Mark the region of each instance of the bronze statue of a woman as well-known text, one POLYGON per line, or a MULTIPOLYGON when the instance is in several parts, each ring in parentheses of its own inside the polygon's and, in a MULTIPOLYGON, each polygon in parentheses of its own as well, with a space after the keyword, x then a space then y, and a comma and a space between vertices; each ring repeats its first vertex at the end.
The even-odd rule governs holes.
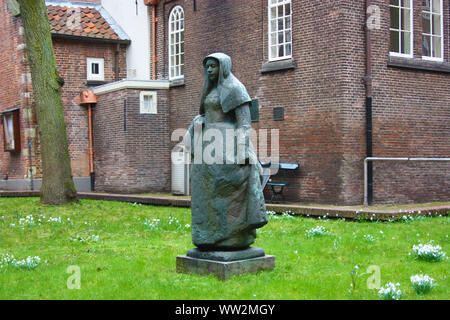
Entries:
POLYGON ((261 168, 249 139, 251 127, 250 109, 249 105, 251 100, 244 85, 231 73, 231 57, 222 53, 214 53, 204 58, 204 81, 200 106, 200 113, 193 121, 189 128, 192 160, 191 169, 192 197, 191 201, 192 215, 192 240, 198 249, 205 251, 227 251, 247 249, 256 239, 256 229, 264 226, 267 222, 266 210, 261 183, 261 168), (205 158, 215 159, 210 162, 205 158), (199 154, 201 159, 196 159, 199 154))

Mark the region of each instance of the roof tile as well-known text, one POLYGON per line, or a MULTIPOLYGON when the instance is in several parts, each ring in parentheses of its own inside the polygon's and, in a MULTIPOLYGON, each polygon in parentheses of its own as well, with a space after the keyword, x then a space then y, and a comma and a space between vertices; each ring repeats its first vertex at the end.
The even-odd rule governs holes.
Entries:
POLYGON ((48 17, 51 27, 51 32, 56 34, 79 35, 94 38, 109 39, 113 39, 115 40, 120 39, 118 35, 100 13, 96 8, 72 8, 49 5, 47 7, 48 13, 48 17))

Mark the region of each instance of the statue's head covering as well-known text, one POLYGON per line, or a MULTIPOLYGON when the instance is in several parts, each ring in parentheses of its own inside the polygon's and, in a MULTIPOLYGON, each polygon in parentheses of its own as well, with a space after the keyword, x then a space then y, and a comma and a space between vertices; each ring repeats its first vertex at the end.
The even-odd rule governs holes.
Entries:
POLYGON ((211 80, 208 77, 206 66, 206 62, 209 58, 213 58, 217 60, 219 64, 219 73, 217 87, 219 92, 220 102, 223 112, 226 113, 245 103, 252 101, 245 87, 231 72, 232 63, 230 57, 223 53, 214 53, 209 55, 203 60, 204 72, 204 81, 201 99, 200 114, 205 114, 204 104, 204 100, 212 88, 211 80))

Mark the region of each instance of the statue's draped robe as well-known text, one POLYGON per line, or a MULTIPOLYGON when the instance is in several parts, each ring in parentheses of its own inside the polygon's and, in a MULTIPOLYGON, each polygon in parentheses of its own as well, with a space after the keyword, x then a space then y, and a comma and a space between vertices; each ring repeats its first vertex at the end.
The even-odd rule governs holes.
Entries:
POLYGON ((246 164, 238 164, 236 153, 236 143, 234 143, 234 152, 226 152, 227 129, 236 131, 237 125, 235 110, 244 104, 249 103, 251 100, 245 88, 231 72, 231 60, 226 54, 214 54, 205 58, 204 64, 208 58, 214 58, 220 63, 220 69, 217 89, 208 88, 206 80, 203 88, 200 113, 193 121, 189 129, 191 141, 190 146, 192 158, 191 173, 192 195, 191 205, 192 211, 192 236, 193 242, 197 247, 207 249, 236 249, 243 248, 253 243, 256 236, 256 229, 261 227, 267 223, 266 211, 260 176, 261 168, 251 144, 247 148, 246 154, 250 161, 246 164), (214 129, 216 134, 221 133, 223 140, 223 147, 214 149, 208 146, 209 142, 199 143, 201 139, 209 129, 214 129), (205 149, 214 159, 223 159, 223 163, 208 164, 193 157, 204 153, 205 149), (206 117, 201 114, 222 111, 224 115, 222 122, 208 122, 206 117), (216 152, 222 152, 223 157, 217 157, 216 152))

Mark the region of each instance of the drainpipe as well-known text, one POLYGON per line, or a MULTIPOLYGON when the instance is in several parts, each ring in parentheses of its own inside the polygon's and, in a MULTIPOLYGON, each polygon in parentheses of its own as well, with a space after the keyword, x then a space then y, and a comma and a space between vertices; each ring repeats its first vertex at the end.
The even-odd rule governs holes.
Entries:
MULTIPOLYGON (((364 79, 366 91, 365 105, 366 113, 366 157, 369 158, 373 156, 372 133, 372 110, 373 98, 372 55, 372 48, 370 28, 369 29, 368 23, 369 15, 368 10, 371 5, 371 0, 366 0, 365 33, 365 39, 366 73, 364 79)), ((372 162, 364 163, 367 164, 367 175, 364 176, 367 177, 367 197, 365 197, 367 205, 373 205, 373 169, 372 162)))
POLYGON ((88 106, 88 119, 89 141, 89 163, 90 173, 91 191, 95 191, 95 178, 94 163, 93 140, 93 130, 92 119, 93 121, 92 109, 93 105, 98 102, 98 97, 90 90, 83 90, 77 98, 77 103, 84 106, 88 106))
POLYGON ((157 69, 156 71, 158 59, 156 55, 156 25, 159 19, 156 16, 156 7, 160 2, 160 0, 144 0, 144 4, 148 6, 151 6, 152 10, 152 37, 151 41, 152 49, 152 80, 157 80, 157 69))

